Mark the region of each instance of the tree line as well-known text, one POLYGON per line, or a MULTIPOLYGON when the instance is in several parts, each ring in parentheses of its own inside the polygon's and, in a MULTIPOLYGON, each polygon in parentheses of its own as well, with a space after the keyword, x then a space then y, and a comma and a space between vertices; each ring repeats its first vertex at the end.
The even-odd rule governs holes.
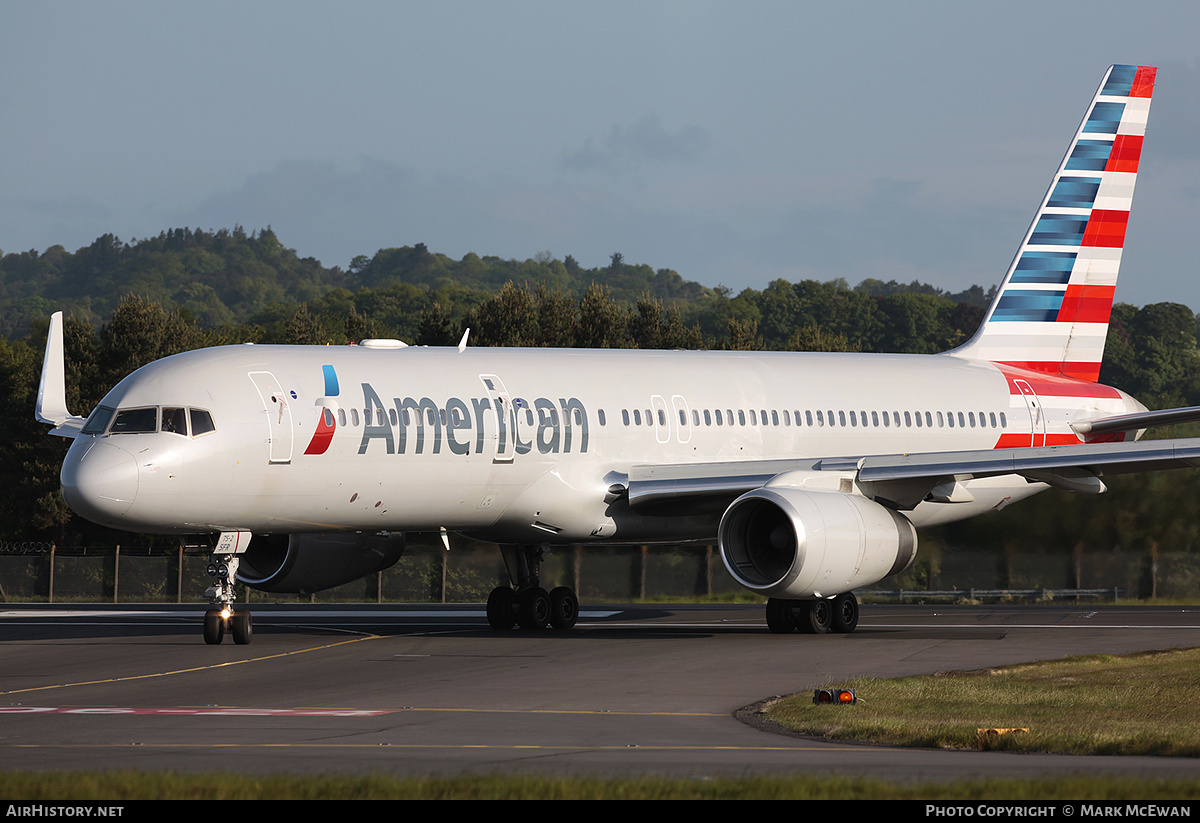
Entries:
MULTIPOLYGON (((935 353, 962 343, 975 331, 994 292, 975 287, 953 295, 924 284, 869 280, 852 287, 845 282, 775 281, 760 290, 702 286, 671 270, 630 263, 614 253, 606 266, 584 270, 570 255, 560 260, 545 252, 523 262, 469 254, 457 261, 418 245, 355 257, 346 271, 297 256, 268 229, 250 233, 236 228, 211 232, 177 229, 127 244, 108 234, 72 255, 61 248, 0 256, 0 389, 0 406, 9 436, 0 445, 0 472, 8 492, 0 500, 0 540, 55 540, 62 546, 147 540, 111 534, 72 515, 59 494, 58 471, 67 444, 32 420, 48 315, 65 308, 68 406, 86 414, 121 377, 150 361, 192 348, 241 342, 341 344, 372 337, 395 337, 417 345, 455 345, 469 327, 471 346, 502 346, 896 352, 935 353)), ((1121 539, 1123 546, 1192 545, 1196 473, 1175 472, 1116 480, 1107 503, 1052 492, 1016 507, 1019 512, 945 528, 936 539, 994 545, 1005 540, 1059 547, 1121 539)), ((1152 408, 1200 404, 1200 371, 1197 367, 1197 316, 1183 304, 1163 303, 1143 306, 1115 305, 1100 380, 1128 391, 1152 408)))

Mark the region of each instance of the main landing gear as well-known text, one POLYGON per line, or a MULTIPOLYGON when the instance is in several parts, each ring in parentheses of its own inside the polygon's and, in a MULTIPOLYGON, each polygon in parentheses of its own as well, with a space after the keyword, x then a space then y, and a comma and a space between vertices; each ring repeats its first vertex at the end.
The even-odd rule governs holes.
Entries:
POLYGON ((235 643, 239 645, 247 644, 252 640, 253 626, 251 613, 246 609, 234 610, 235 592, 234 588, 239 560, 236 555, 214 554, 210 556, 207 571, 216 581, 207 589, 205 595, 213 606, 205 613, 203 633, 205 642, 210 645, 221 644, 227 628, 231 631, 235 643))
POLYGON ((487 603, 487 620, 492 629, 508 630, 517 625, 524 629, 539 630, 547 628, 568 629, 575 625, 579 611, 578 599, 573 589, 563 586, 557 587, 548 592, 539 585, 539 570, 543 555, 543 546, 523 544, 519 545, 502 545, 501 549, 510 578, 515 585, 495 588, 489 595, 487 603))
POLYGON ((853 593, 845 593, 830 599, 808 600, 788 600, 772 598, 767 601, 766 618, 769 629, 774 633, 791 633, 797 631, 804 633, 821 634, 829 632, 842 633, 852 632, 857 627, 859 616, 859 604, 853 593))

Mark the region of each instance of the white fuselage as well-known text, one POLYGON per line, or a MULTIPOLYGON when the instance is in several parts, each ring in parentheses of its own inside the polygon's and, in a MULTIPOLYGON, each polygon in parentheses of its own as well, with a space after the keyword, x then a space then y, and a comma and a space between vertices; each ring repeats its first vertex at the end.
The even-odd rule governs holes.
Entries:
MULTIPOLYGON (((69 504, 87 518, 125 530, 161 533, 244 530, 256 533, 450 529, 501 542, 637 541, 703 539, 714 535, 719 511, 644 515, 606 496, 610 485, 633 466, 971 450, 1082 442, 1068 424, 1079 419, 1137 411, 1144 407, 1117 390, 946 356, 664 351, 245 346, 191 351, 150 364, 121 381, 100 404, 108 409, 200 409, 210 413, 215 429, 208 433, 165 431, 84 435, 76 439, 63 466, 62 482, 69 504)), ((971 503, 922 503, 910 516, 917 525, 960 519, 1039 491, 1044 486, 1011 477, 976 481, 971 503)))

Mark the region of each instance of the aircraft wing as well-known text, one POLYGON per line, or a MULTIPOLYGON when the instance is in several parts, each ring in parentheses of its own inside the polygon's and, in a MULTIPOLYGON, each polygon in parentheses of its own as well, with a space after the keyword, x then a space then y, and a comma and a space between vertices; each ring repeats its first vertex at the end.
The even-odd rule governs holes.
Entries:
POLYGON ((628 505, 635 508, 689 500, 730 499, 772 482, 788 485, 788 474, 809 478, 824 472, 836 472, 866 486, 901 509, 911 509, 937 489, 948 491, 958 481, 1011 474, 1071 491, 1093 493, 1105 491, 1100 476, 1175 468, 1200 467, 1200 438, 1070 445, 1032 448, 982 450, 814 459, 808 458, 711 463, 632 466, 627 476, 628 505))

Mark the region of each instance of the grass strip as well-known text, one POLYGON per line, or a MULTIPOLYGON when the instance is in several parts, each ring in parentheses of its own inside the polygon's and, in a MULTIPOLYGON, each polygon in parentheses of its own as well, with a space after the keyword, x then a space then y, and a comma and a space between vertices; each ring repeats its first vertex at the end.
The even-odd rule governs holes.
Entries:
POLYGON ((684 779, 648 777, 627 780, 571 777, 517 776, 479 776, 436 778, 410 778, 381 775, 338 777, 149 774, 132 772, 90 773, 13 773, 0 775, 0 794, 6 803, 99 801, 117 804, 142 800, 531 800, 730 800, 749 799, 838 800, 842 799, 949 800, 1125 800, 1153 797, 1156 801, 1196 799, 1196 781, 1127 778, 1107 776, 1030 780, 996 779, 910 784, 834 775, 772 776, 736 778, 721 777, 684 779))
POLYGON ((1140 653, 1126 656, 1099 655, 971 671, 952 671, 926 676, 893 679, 859 678, 824 685, 853 688, 860 700, 845 706, 813 705, 811 693, 798 694, 774 702, 765 709, 764 717, 795 733, 832 740, 849 740, 927 748, 986 748, 1012 751, 1099 755, 1200 756, 1200 649, 1140 653), (979 729, 1027 729, 1029 731, 985 736, 981 746, 979 729))

